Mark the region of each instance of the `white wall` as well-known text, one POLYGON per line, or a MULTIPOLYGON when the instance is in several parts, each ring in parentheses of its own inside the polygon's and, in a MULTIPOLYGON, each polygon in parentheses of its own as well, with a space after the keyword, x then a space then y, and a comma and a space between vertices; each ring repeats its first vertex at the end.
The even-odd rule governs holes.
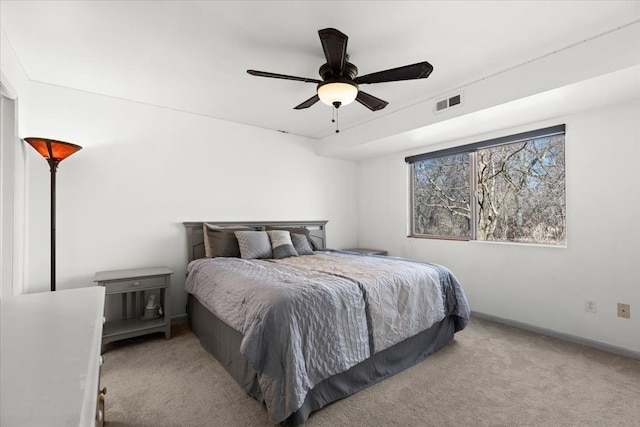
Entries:
POLYGON ((636 181, 640 157, 640 102, 636 101, 625 105, 587 112, 462 140, 448 142, 447 146, 459 145, 555 124, 566 123, 567 221, 567 244, 566 248, 481 242, 465 242, 407 238, 408 196, 408 168, 404 161, 404 156, 438 149, 443 145, 362 161, 359 170, 359 205, 358 246, 387 249, 392 255, 439 263, 449 267, 462 283, 468 297, 472 310, 635 351, 640 351, 640 270, 637 266, 640 252, 640 192, 636 181), (631 304, 631 320, 617 318, 617 302, 631 304), (597 314, 585 313, 584 298, 596 298, 597 314))
POLYGON ((2 241, 2 248, 0 252, 0 297, 23 294, 27 275, 26 262, 26 255, 27 226, 25 218, 28 209, 27 202, 28 181, 27 177, 28 165, 26 149, 20 142, 18 135, 26 123, 25 110, 28 103, 29 81, 16 55, 2 31, 0 31, 0 82, 2 93, 0 151, 0 178, 1 182, 0 199, 0 237, 2 241))
MULTIPOLYGON (((75 143, 85 148, 60 163, 57 176, 57 289, 94 285, 93 277, 96 271, 159 265, 165 265, 173 270, 173 315, 183 313, 186 299, 183 288, 186 267, 187 245, 183 221, 210 220, 329 220, 327 231, 328 244, 335 247, 351 246, 356 243, 356 164, 348 161, 320 158, 313 152, 313 142, 309 139, 40 83, 32 83, 30 88, 29 121, 24 136, 41 136, 75 143)), ((46 291, 49 287, 49 167, 34 150, 30 150, 29 271, 28 292, 46 291)))

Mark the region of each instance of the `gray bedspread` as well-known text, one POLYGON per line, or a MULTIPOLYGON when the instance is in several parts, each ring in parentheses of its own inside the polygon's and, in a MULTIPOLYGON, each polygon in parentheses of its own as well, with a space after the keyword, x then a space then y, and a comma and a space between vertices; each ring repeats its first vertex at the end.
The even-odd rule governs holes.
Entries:
POLYGON ((333 252, 322 252, 315 255, 286 258, 282 260, 244 260, 236 258, 197 259, 189 265, 185 288, 218 317, 245 336, 240 350, 257 373, 271 422, 280 423, 301 406, 308 391, 324 379, 348 369, 375 353, 418 333, 451 314, 459 317, 457 331, 465 327, 470 312, 463 291, 454 276, 444 267, 395 258, 362 256, 333 252))

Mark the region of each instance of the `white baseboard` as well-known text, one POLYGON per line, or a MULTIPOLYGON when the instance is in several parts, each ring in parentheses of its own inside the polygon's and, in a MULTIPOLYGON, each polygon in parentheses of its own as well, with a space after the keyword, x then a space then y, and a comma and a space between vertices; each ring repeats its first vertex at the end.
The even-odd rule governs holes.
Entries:
POLYGON ((488 320, 525 330, 560 339, 566 341, 594 348, 619 355, 635 359, 640 360, 640 352, 581 337, 552 330, 521 322, 487 314, 479 312, 473 311, 471 316, 488 320))

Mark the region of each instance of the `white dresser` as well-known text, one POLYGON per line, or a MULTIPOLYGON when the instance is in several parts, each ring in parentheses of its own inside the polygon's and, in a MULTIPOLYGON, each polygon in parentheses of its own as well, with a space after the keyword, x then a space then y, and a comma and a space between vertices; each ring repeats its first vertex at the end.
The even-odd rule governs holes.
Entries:
POLYGON ((50 426, 72 426, 91 427, 96 426, 96 408, 98 397, 101 343, 105 293, 104 287, 95 286, 86 288, 29 294, 0 299, 0 423, 3 427, 50 426))

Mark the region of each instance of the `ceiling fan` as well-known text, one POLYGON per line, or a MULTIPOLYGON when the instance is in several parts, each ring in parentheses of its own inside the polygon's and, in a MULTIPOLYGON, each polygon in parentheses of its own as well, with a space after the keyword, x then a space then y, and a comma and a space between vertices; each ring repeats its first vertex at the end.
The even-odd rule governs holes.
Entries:
POLYGON ((389 103, 360 90, 358 85, 417 79, 427 78, 433 70, 433 66, 426 61, 414 64, 377 72, 357 77, 358 71, 357 67, 348 61, 347 46, 348 36, 333 28, 327 28, 318 31, 325 56, 327 62, 320 67, 319 72, 322 80, 273 73, 253 70, 246 70, 250 75, 298 81, 317 84, 317 94, 293 108, 298 110, 307 108, 319 101, 336 108, 349 104, 355 100, 372 111, 377 111, 386 107, 389 103))

